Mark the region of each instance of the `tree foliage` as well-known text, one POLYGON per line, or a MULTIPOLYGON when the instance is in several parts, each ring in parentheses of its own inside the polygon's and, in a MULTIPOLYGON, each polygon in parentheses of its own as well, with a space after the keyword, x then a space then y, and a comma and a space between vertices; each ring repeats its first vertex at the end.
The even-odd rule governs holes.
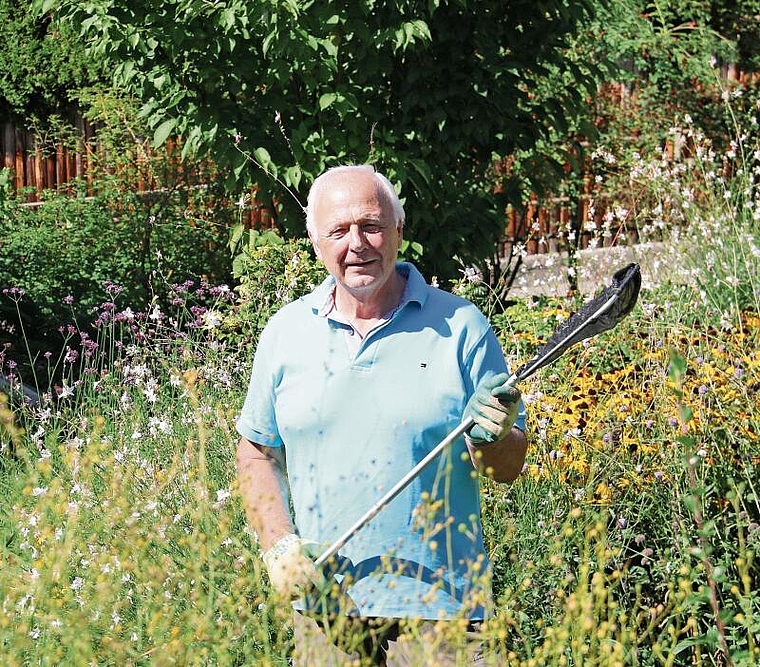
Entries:
POLYGON ((38 17, 29 12, 28 2, 21 0, 0 0, 0 42, 4 45, 0 50, 0 120, 15 119, 30 121, 33 117, 44 119, 55 113, 60 113, 70 107, 70 97, 80 86, 98 79, 100 75, 94 62, 85 57, 83 46, 63 23, 52 30, 47 19, 38 17))
POLYGON ((595 72, 562 58, 571 33, 593 12, 593 0, 401 0, 314 1, 298 0, 169 0, 159 3, 139 0, 35 0, 38 11, 79 32, 80 38, 112 71, 116 83, 137 94, 158 145, 172 135, 181 137, 186 155, 209 150, 237 187, 254 183, 261 198, 271 202, 279 228, 290 235, 302 234, 304 196, 312 179, 326 167, 346 161, 375 163, 398 187, 408 212, 407 237, 418 242, 406 250, 413 257, 421 247, 423 269, 444 278, 455 274, 459 264, 489 257, 504 225, 504 204, 521 199, 516 181, 506 181, 494 192, 491 165, 518 149, 527 150, 552 128, 562 128, 587 102, 586 94, 595 89, 595 72), (535 103, 535 84, 552 66, 570 74, 552 97, 535 103))

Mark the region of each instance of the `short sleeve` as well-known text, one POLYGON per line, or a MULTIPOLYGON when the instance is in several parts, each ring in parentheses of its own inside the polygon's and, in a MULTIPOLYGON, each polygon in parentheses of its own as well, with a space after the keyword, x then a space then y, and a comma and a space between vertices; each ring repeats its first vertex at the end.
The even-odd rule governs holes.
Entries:
POLYGON ((276 360, 278 359, 276 326, 273 319, 262 332, 255 354, 246 397, 239 417, 236 423, 236 428, 239 434, 252 442, 269 447, 282 447, 283 443, 278 429, 275 410, 275 391, 281 372, 276 360))

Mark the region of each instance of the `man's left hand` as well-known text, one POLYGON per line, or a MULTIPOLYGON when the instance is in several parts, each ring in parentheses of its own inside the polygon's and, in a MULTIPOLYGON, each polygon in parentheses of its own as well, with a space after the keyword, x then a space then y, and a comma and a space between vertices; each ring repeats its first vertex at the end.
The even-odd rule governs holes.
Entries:
POLYGON ((518 389, 506 383, 510 376, 506 373, 502 373, 483 380, 468 403, 466 413, 473 418, 475 423, 471 428, 468 434, 469 440, 476 445, 491 443, 501 440, 507 436, 512 429, 517 419, 519 410, 518 405, 521 393, 518 389))

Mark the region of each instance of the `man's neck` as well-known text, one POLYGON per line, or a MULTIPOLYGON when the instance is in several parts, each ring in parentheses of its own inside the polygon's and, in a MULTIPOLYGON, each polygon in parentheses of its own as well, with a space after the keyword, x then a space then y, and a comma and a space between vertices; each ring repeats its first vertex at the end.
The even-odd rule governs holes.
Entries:
POLYGON ((406 279, 394 271, 393 276, 379 289, 366 293, 359 291, 350 291, 340 284, 336 284, 335 293, 335 306, 338 311, 352 321, 363 320, 370 321, 384 318, 398 306, 402 298, 406 283, 406 279))

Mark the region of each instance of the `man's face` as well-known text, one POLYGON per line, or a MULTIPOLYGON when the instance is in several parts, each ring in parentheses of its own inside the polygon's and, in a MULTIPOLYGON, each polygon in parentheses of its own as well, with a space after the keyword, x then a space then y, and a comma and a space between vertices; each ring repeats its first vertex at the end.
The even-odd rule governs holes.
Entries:
POLYGON ((315 228, 310 235, 317 255, 339 286, 359 298, 377 295, 392 284, 388 281, 395 275, 395 265, 402 238, 402 229, 394 219, 392 207, 378 188, 372 175, 361 173, 335 174, 325 186, 315 204, 314 216, 315 228))

